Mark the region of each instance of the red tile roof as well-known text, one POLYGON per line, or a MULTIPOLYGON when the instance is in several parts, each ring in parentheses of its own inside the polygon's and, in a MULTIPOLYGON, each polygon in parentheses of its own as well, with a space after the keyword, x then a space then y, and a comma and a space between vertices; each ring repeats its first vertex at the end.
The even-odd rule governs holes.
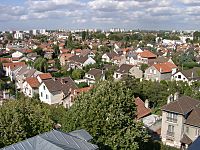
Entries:
POLYGON ((12 62, 12 58, 0 58, 0 62, 4 62, 11 63, 12 62))
POLYGON ((146 58, 156 58, 156 55, 151 52, 148 50, 144 50, 143 52, 139 53, 141 57, 146 58))
POLYGON ((173 69, 178 67, 174 64, 170 62, 165 62, 163 63, 155 64, 153 65, 159 72, 164 73, 172 72, 172 68, 173 69))
POLYGON ((51 79, 52 77, 50 73, 45 73, 37 75, 43 80, 46 79, 51 79))
POLYGON ((3 63, 3 66, 9 68, 10 67, 12 69, 16 67, 22 66, 26 65, 25 62, 14 62, 10 63, 3 63))
POLYGON ((137 110, 137 119, 139 119, 148 115, 151 113, 151 109, 150 108, 146 108, 145 105, 145 104, 138 96, 136 99, 135 97, 135 102, 137 110))
POLYGON ((71 51, 68 49, 61 49, 60 52, 63 53, 69 53, 71 51))
POLYGON ((38 88, 40 83, 39 82, 36 77, 28 77, 27 79, 26 77, 26 82, 33 88, 38 88))
POLYGON ((76 89, 77 94, 84 92, 86 92, 90 91, 93 87, 91 86, 89 87, 87 87, 76 89))

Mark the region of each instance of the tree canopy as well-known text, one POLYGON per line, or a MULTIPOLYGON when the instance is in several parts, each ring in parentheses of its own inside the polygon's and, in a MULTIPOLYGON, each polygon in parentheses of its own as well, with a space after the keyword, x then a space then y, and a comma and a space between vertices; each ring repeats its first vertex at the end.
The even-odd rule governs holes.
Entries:
POLYGON ((1 106, 0 113, 0 148, 20 141, 34 136, 44 132, 50 131, 53 127, 54 123, 60 123, 62 119, 61 119, 64 114, 65 113, 66 113, 65 109, 63 107, 59 107, 51 106, 41 103, 38 101, 31 99, 25 98, 21 98, 17 100, 11 100, 5 103, 1 106))
POLYGON ((136 113, 135 114, 136 108, 134 102, 134 97, 133 93, 130 88, 127 88, 124 82, 119 81, 119 82, 104 81, 102 82, 89 92, 81 95, 76 99, 76 103, 68 110, 66 121, 67 120, 63 126, 63 129, 70 131, 83 128, 87 130, 94 138, 94 142, 99 145, 100 149, 111 149, 115 150, 120 149, 141 149, 143 144, 148 141, 149 135, 148 137, 147 131, 143 128, 141 123, 135 121, 136 113))

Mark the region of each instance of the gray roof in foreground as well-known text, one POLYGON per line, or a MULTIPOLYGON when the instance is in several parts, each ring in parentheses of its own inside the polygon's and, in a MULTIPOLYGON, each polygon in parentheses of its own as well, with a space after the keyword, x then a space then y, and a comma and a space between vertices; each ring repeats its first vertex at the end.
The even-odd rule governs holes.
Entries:
POLYGON ((90 139, 89 134, 89 133, 84 130, 77 130, 70 133, 74 133, 73 132, 77 134, 73 134, 67 133, 60 131, 56 130, 52 130, 52 131, 41 134, 23 141, 6 147, 1 149, 2 150, 97 150, 98 148, 98 146, 90 143, 85 140, 86 139, 90 139), (85 139, 83 138, 84 136, 85 138, 85 139), (78 136, 81 135, 80 137, 78 136))

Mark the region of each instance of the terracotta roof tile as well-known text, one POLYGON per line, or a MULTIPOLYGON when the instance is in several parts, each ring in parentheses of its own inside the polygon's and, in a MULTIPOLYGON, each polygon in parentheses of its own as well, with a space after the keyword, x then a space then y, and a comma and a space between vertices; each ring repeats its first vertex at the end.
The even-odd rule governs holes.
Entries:
POLYGON ((146 58, 156 58, 156 55, 151 52, 148 50, 144 50, 143 52, 139 53, 141 57, 146 58))
POLYGON ((12 69, 16 67, 18 67, 26 65, 25 62, 14 62, 10 63, 3 63, 3 66, 8 68, 9 67, 12 69))
POLYGON ((45 73, 37 75, 43 80, 47 79, 51 79, 52 77, 50 73, 45 73))
POLYGON ((40 83, 39 82, 36 77, 28 77, 27 79, 26 77, 26 82, 33 88, 38 88, 40 83))
POLYGON ((135 102, 137 110, 137 119, 139 119, 148 115, 151 113, 151 109, 145 107, 145 103, 138 97, 136 99, 135 97, 135 102))
POLYGON ((172 68, 173 69, 178 67, 174 64, 170 62, 165 62, 163 63, 155 64, 153 65, 159 72, 164 73, 172 72, 172 68))

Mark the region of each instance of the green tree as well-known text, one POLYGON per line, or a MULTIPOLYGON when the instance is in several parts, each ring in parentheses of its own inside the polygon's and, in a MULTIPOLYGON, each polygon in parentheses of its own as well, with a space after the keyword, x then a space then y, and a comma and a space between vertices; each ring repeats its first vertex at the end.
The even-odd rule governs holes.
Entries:
POLYGON ((145 71, 148 67, 148 65, 146 64, 142 64, 140 67, 140 68, 144 73, 145 71))
POLYGON ((82 40, 85 41, 86 39, 86 31, 84 31, 80 34, 82 35, 82 40))
POLYGON ((36 54, 42 57, 44 56, 44 52, 42 48, 39 47, 35 49, 32 51, 38 53, 36 54))
POLYGON ((72 75, 72 79, 76 80, 77 79, 82 79, 85 73, 84 70, 80 69, 75 69, 74 71, 73 69, 72 75))
MULTIPOLYGON (((39 134, 50 130, 53 128, 54 120, 51 118, 55 118, 58 114, 59 117, 61 113, 63 115, 63 108, 61 109, 57 109, 56 107, 43 104, 35 100, 31 99, 23 98, 21 97, 20 99, 13 101, 9 101, 5 103, 1 106, 0 113, 0 147, 4 147, 4 146, 12 144, 39 134), (49 107, 54 107, 55 110, 51 112, 54 108, 49 109, 49 107), (55 113, 55 111, 59 111, 60 113, 55 113)), ((56 122, 60 122, 61 117, 56 122)))
POLYGON ((57 45, 53 45, 54 52, 56 59, 58 57, 60 53, 59 46, 57 45))
POLYGON ((142 149, 143 145, 148 141, 149 137, 146 130, 143 127, 141 123, 135 121, 136 113, 135 114, 136 108, 134 102, 134 97, 133 93, 131 89, 127 88, 124 82, 119 82, 106 81, 102 82, 89 92, 82 94, 76 99, 76 103, 68 110, 68 114, 66 120, 68 120, 63 127, 63 130, 70 131, 83 128, 87 130, 94 138, 94 142, 99 145, 100 149, 105 150, 114 149, 112 150, 123 149, 132 149, 130 150, 142 149))
POLYGON ((42 72, 47 72, 48 66, 47 59, 40 57, 38 58, 37 58, 34 64, 34 68, 42 72))

